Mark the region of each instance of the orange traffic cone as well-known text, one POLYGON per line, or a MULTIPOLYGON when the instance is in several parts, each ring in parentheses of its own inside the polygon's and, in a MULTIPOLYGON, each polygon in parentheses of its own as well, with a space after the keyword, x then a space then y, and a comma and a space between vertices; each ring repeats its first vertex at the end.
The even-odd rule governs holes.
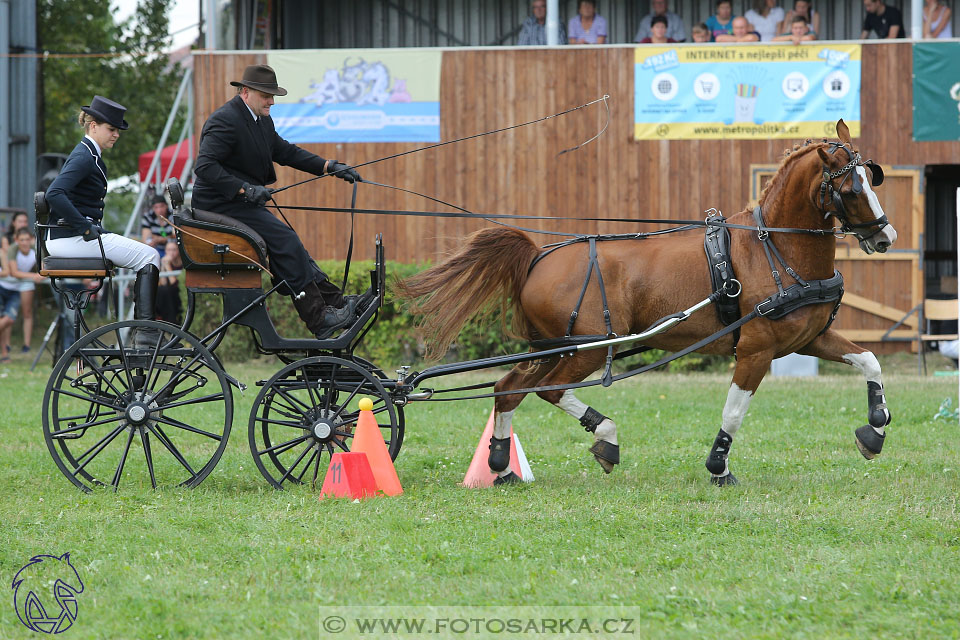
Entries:
MULTIPOLYGON (((493 433, 495 410, 492 410, 473 457, 461 485, 468 488, 492 487, 497 474, 491 471, 488 465, 490 439, 493 433)), ((532 472, 524 455, 521 461, 522 451, 519 445, 519 441, 511 426, 510 469, 526 482, 533 480, 532 472)))
POLYGON ((319 499, 322 500, 326 497, 347 497, 356 499, 376 496, 377 488, 375 479, 365 453, 357 452, 337 452, 332 455, 322 487, 319 499))
POLYGON ((388 496, 400 495, 403 491, 398 476, 379 427, 372 412, 373 404, 369 398, 364 398, 359 401, 360 414, 358 418, 356 430, 353 440, 351 451, 365 453, 376 481, 376 487, 388 496))

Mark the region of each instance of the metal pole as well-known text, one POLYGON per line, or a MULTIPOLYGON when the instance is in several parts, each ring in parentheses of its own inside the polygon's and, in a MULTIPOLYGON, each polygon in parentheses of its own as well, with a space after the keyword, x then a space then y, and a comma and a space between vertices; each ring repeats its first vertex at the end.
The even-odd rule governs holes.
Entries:
POLYGON ((555 46, 563 43, 559 43, 559 0, 547 0, 547 10, 545 24, 545 28, 547 44, 551 46, 555 46))
POLYGON ((922 22, 923 0, 912 0, 911 5, 911 30, 910 37, 914 40, 922 40, 922 22))
POLYGON ((9 46, 10 14, 10 6, 8 0, 0 0, 0 206, 5 207, 10 206, 10 187, 9 183, 11 178, 10 161, 10 116, 9 105, 11 92, 9 84, 10 70, 9 46))
POLYGON ((218 49, 218 41, 217 34, 218 30, 217 9, 217 0, 205 0, 206 29, 205 38, 205 48, 208 50, 214 50, 218 49))

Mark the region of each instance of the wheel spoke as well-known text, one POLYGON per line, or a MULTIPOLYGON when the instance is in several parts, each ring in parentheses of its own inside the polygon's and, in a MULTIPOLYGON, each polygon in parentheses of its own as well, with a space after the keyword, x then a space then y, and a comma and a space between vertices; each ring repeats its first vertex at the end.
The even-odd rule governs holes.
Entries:
POLYGON ((134 436, 134 430, 131 429, 128 436, 125 447, 118 465, 112 482, 111 483, 115 490, 119 488, 119 484, 125 464, 134 436))
POLYGON ((291 467, 287 469, 287 470, 278 482, 278 485, 282 485, 283 482, 289 477, 292 472, 299 464, 311 449, 313 445, 308 445, 300 455, 291 467))
POLYGON ((292 396, 280 386, 276 386, 276 391, 285 399, 290 403, 290 410, 299 411, 296 407, 297 404, 301 405, 304 409, 309 411, 312 407, 304 403, 300 400, 292 396))
POLYGON ((297 477, 297 481, 302 484, 302 479, 307 470, 309 469, 315 458, 319 458, 319 447, 310 447, 313 452, 307 462, 304 466, 300 473, 297 477))
POLYGON ((175 419, 168 416, 159 416, 155 419, 161 423, 181 429, 219 441, 222 441, 222 436, 197 428, 175 419))
POLYGON ((191 475, 193 478, 197 475, 173 443, 158 425, 152 426, 147 423, 148 428, 164 446, 191 475))
POLYGON ((354 389, 350 393, 348 397, 341 403, 340 407, 333 416, 333 420, 337 418, 350 402, 364 386, 364 381, 361 381, 359 385, 354 389))
POLYGON ((125 416, 121 414, 112 416, 111 417, 96 421, 82 424, 51 432, 50 436, 54 438, 62 437, 65 434, 84 429, 125 419, 125 416))
POLYGON ((74 475, 81 470, 112 442, 113 439, 125 428, 124 425, 119 425, 109 434, 103 438, 96 444, 74 461, 78 463, 92 453, 92 455, 84 462, 80 464, 73 471, 74 475))
POLYGON ((52 391, 58 394, 65 395, 84 401, 98 404, 99 405, 104 406, 117 411, 123 411, 125 407, 115 404, 111 404, 92 395, 82 395, 65 389, 57 388, 52 391))
POLYGON ((271 424, 275 424, 279 426, 291 427, 292 428, 304 429, 305 425, 301 422, 295 422, 272 419, 267 418, 257 417, 256 421, 267 425, 271 424))
POLYGON ((149 433, 145 430, 140 430, 141 438, 147 465, 151 481, 152 488, 156 490, 156 481, 151 450, 149 440, 149 433))
POLYGON ((170 403, 165 403, 161 408, 165 411, 177 407, 220 400, 224 399, 224 393, 220 392, 220 393, 211 394, 192 399, 170 403))
MULTIPOLYGON (((97 380, 101 380, 114 392, 117 397, 122 397, 124 394, 114 386, 104 373, 103 369, 95 364, 81 349, 77 352, 81 359, 88 363, 91 369, 91 373, 97 380)), ((128 388, 132 388, 132 381, 129 381, 128 388)))
POLYGON ((265 449, 257 451, 257 455, 261 456, 268 453, 279 454, 293 447, 311 437, 309 435, 304 435, 300 437, 265 449))
POLYGON ((120 329, 119 330, 115 330, 120 357, 124 367, 122 369, 126 377, 128 389, 133 390, 134 387, 132 377, 129 372, 131 368, 127 359, 120 329))
POLYGON ((318 444, 317 449, 317 454, 314 466, 312 477, 311 488, 314 489, 316 488, 316 483, 318 475, 320 459, 322 450, 321 445, 318 444))
POLYGON ((316 407, 318 403, 314 393, 310 385, 310 381, 305 366, 300 369, 301 370, 308 395, 312 406, 316 407))
POLYGON ((151 402, 161 395, 172 385, 180 379, 178 374, 187 372, 194 373, 196 372, 188 369, 201 358, 202 354, 198 351, 188 363, 178 371, 174 373, 171 377, 147 402, 151 402))

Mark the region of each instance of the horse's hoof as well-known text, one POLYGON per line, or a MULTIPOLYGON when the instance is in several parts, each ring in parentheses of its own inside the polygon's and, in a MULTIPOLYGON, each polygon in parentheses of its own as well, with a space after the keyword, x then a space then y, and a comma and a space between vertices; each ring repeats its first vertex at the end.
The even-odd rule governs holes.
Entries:
POLYGON ((515 473, 511 471, 510 473, 505 476, 499 476, 494 480, 493 485, 496 486, 508 484, 522 483, 522 479, 515 473))
POLYGON ((878 434, 872 426, 865 425, 855 430, 855 438, 856 444, 860 452, 866 459, 871 460, 880 455, 885 437, 885 435, 878 434))
POLYGON ((611 473, 615 465, 620 463, 619 449, 618 445, 615 445, 603 440, 596 440, 589 450, 591 452, 606 474, 611 473))
POLYGON ((723 487, 724 486, 735 486, 739 484, 738 480, 736 478, 731 472, 723 476, 711 476, 711 483, 717 486, 723 487))

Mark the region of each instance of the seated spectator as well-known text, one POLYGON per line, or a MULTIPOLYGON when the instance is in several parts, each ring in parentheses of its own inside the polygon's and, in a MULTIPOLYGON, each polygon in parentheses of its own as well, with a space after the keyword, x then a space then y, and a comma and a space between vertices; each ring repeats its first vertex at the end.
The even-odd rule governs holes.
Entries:
POLYGON ((795 0, 793 9, 786 13, 782 23, 777 27, 777 31, 782 34, 790 32, 793 18, 797 15, 801 15, 805 17, 809 26, 814 33, 820 33, 820 14, 812 9, 812 3, 808 0, 795 0))
POLYGON ((717 0, 716 5, 716 14, 709 17, 705 23, 711 34, 711 40, 716 41, 718 35, 726 34, 732 35, 732 24, 733 20, 731 0, 717 0))
POLYGON ((605 44, 607 36, 607 24, 606 19, 596 13, 596 0, 579 0, 577 15, 570 19, 568 27, 569 44, 605 44))
POLYGON ((773 42, 791 42, 796 45, 806 41, 813 41, 817 39, 816 35, 811 29, 806 19, 801 15, 795 15, 792 20, 790 31, 774 38, 773 42))
POLYGON ((31 346, 34 319, 33 312, 36 283, 41 282, 45 279, 38 274, 35 247, 35 237, 32 230, 28 227, 20 227, 16 233, 16 244, 10 248, 8 253, 10 274, 19 280, 20 304, 20 310, 23 317, 23 345, 21 349, 21 353, 29 353, 31 346))
POLYGON ((153 247, 163 256, 168 239, 173 238, 174 232, 168 221, 169 211, 166 201, 161 195, 155 195, 151 201, 151 208, 143 213, 141 226, 142 242, 153 247))
POLYGON ((667 23, 666 36, 668 42, 682 42, 686 40, 686 32, 684 24, 682 20, 677 14, 667 11, 667 0, 652 0, 651 5, 652 12, 642 19, 637 32, 633 41, 639 43, 648 42, 647 38, 652 38, 652 20, 656 17, 664 17, 667 23))
POLYGON ((721 34, 716 37, 716 42, 757 42, 761 39, 759 33, 749 30, 750 25, 745 17, 735 17, 732 22, 733 34, 721 34))
POLYGON ((698 23, 692 27, 691 32, 693 43, 709 43, 711 40, 711 35, 709 30, 704 23, 698 23))
POLYGON ((663 16, 655 16, 651 22, 651 36, 641 40, 640 43, 656 43, 660 44, 669 43, 674 43, 677 41, 666 36, 668 30, 667 19, 663 16))
MULTIPOLYGON (((160 275, 158 286, 156 304, 156 319, 178 325, 182 324, 182 304, 180 296, 179 282, 177 276, 173 275, 168 276, 160 275)), ((182 262, 179 251, 179 247, 176 238, 167 243, 165 255, 161 258, 161 274, 182 269, 182 262)))
POLYGON ((785 13, 784 9, 776 5, 778 0, 754 0, 753 7, 745 13, 745 17, 751 25, 751 29, 758 33, 761 41, 770 41, 779 34, 778 26, 784 21, 785 13))
POLYGON ((922 37, 926 39, 947 39, 952 38, 951 10, 945 3, 938 0, 926 0, 923 10, 923 28, 922 37))
POLYGON ((866 14, 862 28, 861 39, 867 39, 871 31, 875 33, 879 39, 905 38, 902 16, 901 12, 894 7, 887 5, 880 0, 864 0, 864 7, 866 14))
MULTIPOLYGON (((547 41, 545 25, 546 19, 546 0, 533 0, 531 4, 532 15, 527 17, 522 25, 517 44, 521 46, 525 46, 548 45, 547 41)), ((565 29, 562 23, 558 23, 558 44, 567 44, 567 37, 565 29)))

